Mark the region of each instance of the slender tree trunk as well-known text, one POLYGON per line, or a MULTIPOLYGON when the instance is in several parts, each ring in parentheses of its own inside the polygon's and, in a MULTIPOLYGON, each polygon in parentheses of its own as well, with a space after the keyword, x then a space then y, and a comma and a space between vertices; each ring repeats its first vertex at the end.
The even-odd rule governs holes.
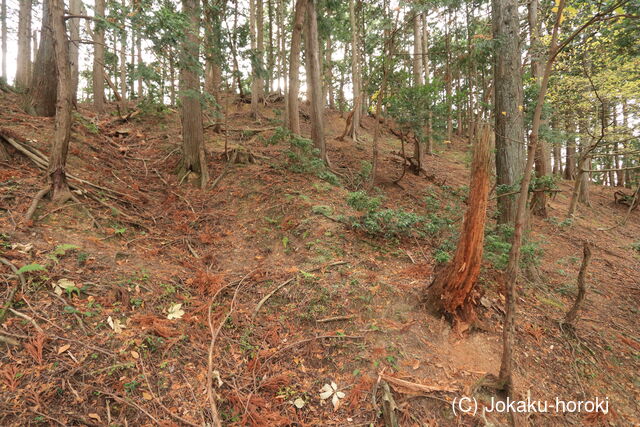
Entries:
POLYGON ((2 58, 1 69, 1 77, 4 78, 5 82, 8 82, 7 65, 7 7, 6 0, 2 0, 0 7, 0 9, 1 39, 2 58))
MULTIPOLYGON (((524 127, 522 110, 523 100, 523 90, 521 72, 521 59, 519 37, 519 28, 518 5, 516 0, 493 0, 493 10, 492 15, 494 40, 499 40, 494 57, 495 101, 495 146, 497 183, 498 189, 504 185, 504 192, 512 192, 522 175, 524 158, 523 145, 524 127)), ((498 197, 498 216, 497 220, 499 224, 511 224, 515 222, 517 205, 516 199, 510 196, 498 197)))
MULTIPOLYGON (((540 33, 540 25, 538 17, 539 0, 530 0, 528 4, 528 18, 530 42, 530 46, 529 54, 531 58, 531 72, 539 89, 543 72, 540 61, 540 45, 539 41, 540 33)), ((546 149, 544 140, 540 140, 537 145, 535 156, 535 170, 537 179, 548 175, 548 167, 546 155, 546 149)), ((543 191, 536 191, 532 197, 532 210, 535 215, 543 218, 547 218, 547 194, 543 191)))
MULTIPOLYGON (((424 12, 422 16, 423 21, 422 26, 423 33, 422 35, 423 65, 425 77, 425 83, 430 85, 431 79, 430 75, 431 71, 430 69, 429 48, 429 34, 427 16, 427 12, 424 12)), ((432 106, 430 106, 430 110, 428 114, 427 123, 426 154, 433 155, 433 140, 432 123, 433 119, 432 106)))
POLYGON ((290 131, 295 134, 300 135, 299 106, 299 89, 300 81, 299 79, 300 57, 302 38, 302 32, 307 4, 307 0, 296 0, 292 33, 290 52, 289 83, 289 92, 288 96, 289 102, 289 115, 288 122, 290 131))
POLYGON ((43 6, 41 37, 38 52, 34 66, 30 94, 31 98, 30 102, 34 113, 39 116, 54 116, 56 113, 57 91, 58 80, 53 41, 53 36, 51 28, 51 21, 49 4, 50 0, 44 0, 42 4, 43 6))
POLYGON ((564 179, 571 180, 575 178, 576 170, 576 131, 575 114, 568 114, 566 118, 567 141, 566 150, 566 156, 564 174, 564 179))
MULTIPOLYGON (((124 27, 124 18, 122 23, 123 27, 120 32, 120 55, 119 59, 120 77, 120 95, 121 99, 120 106, 120 114, 126 114, 127 106, 127 77, 126 58, 127 38, 127 34, 126 27, 124 27)), ((126 0, 122 0, 122 6, 124 10, 126 7, 126 0)))
POLYGON ((423 55, 422 42, 422 38, 423 36, 421 28, 421 14, 416 13, 413 20, 413 80, 414 86, 419 86, 424 85, 424 64, 422 56, 423 55))
MULTIPOLYGON (((79 81, 79 56, 80 34, 80 19, 78 18, 68 19, 69 37, 69 54, 71 78, 71 89, 72 103, 77 105, 77 92, 79 81)), ((81 15, 81 0, 69 0, 69 10, 72 15, 81 15)))
POLYGON ((319 150, 321 159, 327 163, 328 161, 324 136, 324 109, 322 85, 320 53, 316 7, 316 0, 308 0, 306 14, 307 22, 305 34, 306 36, 306 59, 308 62, 309 75, 307 81, 310 91, 311 119, 311 136, 315 147, 319 150))
POLYGON ((583 257, 577 280, 578 292, 576 299, 572 307, 566 315, 563 323, 574 326, 576 320, 583 301, 586 295, 586 274, 591 258, 591 244, 585 241, 583 244, 583 257))
POLYGON ((445 29, 445 84, 446 102, 447 114, 446 139, 449 148, 451 146, 452 140, 453 125, 452 108, 453 99, 452 94, 452 84, 451 61, 451 36, 450 32, 451 22, 450 9, 447 7, 446 15, 447 19, 445 29))
POLYGON ((327 94, 327 99, 328 105, 331 110, 335 108, 334 94, 333 85, 333 72, 332 51, 333 53, 331 36, 329 35, 326 42, 325 57, 324 65, 325 67, 325 91, 327 94))
POLYGON ((263 24, 263 0, 250 0, 250 24, 251 46, 253 58, 252 59, 252 75, 251 98, 251 113, 253 118, 256 119, 259 117, 258 109, 262 94, 264 82, 262 77, 263 69, 263 53, 264 47, 263 24))
POLYGON ((269 20, 268 44, 267 67, 267 80, 265 85, 267 94, 273 92, 273 82, 275 62, 274 57, 274 47, 273 28, 275 23, 274 21, 273 0, 267 0, 268 22, 269 20))
MULTIPOLYGON (((548 58, 546 62, 534 111, 527 153, 527 160, 521 182, 517 203, 513 237, 505 277, 505 317, 503 327, 503 351, 499 376, 499 380, 508 396, 513 396, 513 345, 515 333, 516 289, 518 278, 521 249, 525 223, 527 219, 527 204, 529 188, 542 117, 543 106, 548 84, 557 50, 558 33, 564 7, 565 0, 559 0, 557 15, 551 38, 548 58)), ((514 8, 509 12, 517 19, 517 1, 507 0, 500 6, 500 0, 494 0, 494 12, 504 5, 505 9, 514 8)), ((500 82, 496 80, 496 99, 500 82)), ((503 110, 497 109, 496 116, 500 116, 503 110)), ((518 92, 522 93, 522 82, 520 82, 518 92)), ((508 110, 507 115, 515 113, 513 110, 508 110)), ((518 105, 512 105, 519 110, 518 105)))
POLYGON ((15 79, 15 86, 19 89, 26 90, 29 86, 29 82, 31 71, 31 14, 32 0, 20 0, 19 20, 18 29, 18 44, 17 63, 15 79))
POLYGON ((443 312, 453 317, 455 321, 470 322, 475 320, 472 301, 473 293, 482 265, 484 234, 490 182, 491 148, 489 125, 484 125, 481 130, 475 144, 473 156, 468 206, 455 254, 451 262, 446 265, 443 270, 438 273, 427 291, 426 302, 439 313, 443 312))
POLYGON ((66 164, 71 126, 72 91, 69 55, 64 18, 64 0, 50 0, 50 6, 49 22, 51 26, 55 63, 57 71, 56 75, 58 79, 54 133, 54 141, 51 150, 48 168, 48 174, 51 185, 52 200, 56 203, 63 203, 71 197, 66 178, 66 164))
POLYGON ((144 94, 143 82, 142 73, 143 65, 144 67, 142 56, 142 37, 138 31, 136 42, 137 64, 138 77, 137 78, 137 98, 139 99, 143 98, 144 94))
POLYGON ((181 52, 180 77, 182 113, 183 160, 181 173, 186 174, 194 173, 199 176, 201 188, 205 188, 209 177, 205 155, 201 103, 200 85, 197 71, 200 66, 199 59, 199 49, 200 41, 199 34, 201 10, 199 0, 182 0, 183 13, 187 16, 189 24, 181 52))
MULTIPOLYGON (((561 145, 558 141, 554 141, 553 146, 553 172, 552 170, 553 175, 558 176, 562 175, 562 171, 563 169, 562 164, 561 145)), ((556 133, 559 129, 559 121, 554 114, 551 119, 551 127, 556 133)))
MULTIPOLYGON (((105 109, 104 84, 105 79, 104 58, 104 30, 102 22, 96 22, 94 28, 94 41, 93 74, 92 78, 93 90, 93 103, 95 111, 101 114, 105 109)), ((105 0, 95 0, 95 17, 99 20, 103 19, 105 14, 105 0)))
POLYGON ((350 135, 353 141, 357 143, 361 117, 361 99, 362 101, 361 86, 360 53, 359 44, 358 29, 356 11, 356 0, 349 0, 350 19, 351 31, 351 61, 352 75, 353 97, 353 106, 354 112, 352 117, 351 130, 350 135))

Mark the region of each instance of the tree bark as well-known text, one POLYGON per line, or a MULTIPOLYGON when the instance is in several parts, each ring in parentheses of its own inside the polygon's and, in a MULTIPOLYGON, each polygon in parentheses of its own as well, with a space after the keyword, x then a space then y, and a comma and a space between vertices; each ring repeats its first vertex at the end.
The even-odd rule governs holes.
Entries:
MULTIPOLYGON (((71 90, 72 102, 75 106, 77 103, 77 92, 79 81, 79 56, 80 34, 80 18, 73 18, 68 20, 69 38, 69 55, 71 79, 71 90)), ((69 10, 71 15, 81 15, 81 0, 69 0, 69 10)))
POLYGON ((320 57, 320 48, 318 36, 318 31, 316 7, 316 0, 308 0, 306 14, 307 22, 305 34, 306 36, 306 57, 310 74, 307 79, 307 84, 310 90, 311 120, 311 135, 315 148, 319 149, 320 158, 328 164, 324 134, 324 109, 321 70, 320 57))
POLYGON ((426 296, 426 301, 429 307, 433 308, 439 313, 445 313, 452 317, 455 322, 471 322, 475 320, 475 316, 472 303, 473 291, 481 269, 483 252, 484 232, 490 182, 490 159, 491 153, 490 130, 488 125, 484 125, 478 135, 474 149, 471 171, 468 207, 454 257, 437 275, 428 289, 426 296))
MULTIPOLYGON (((522 110, 523 106, 523 90, 521 70, 521 59, 519 37, 519 28, 518 5, 517 0, 493 0, 492 16, 494 40, 498 41, 494 58, 495 102, 495 145, 497 186, 506 186, 505 192, 512 192, 523 172, 523 162, 524 156, 523 147, 524 127, 522 110)), ((498 214, 497 223, 502 224, 514 224, 516 217, 517 203, 515 198, 507 196, 498 198, 498 214)))
POLYGON ((201 103, 200 85, 197 71, 200 66, 199 59, 199 49, 200 41, 199 34, 201 9, 199 0, 182 0, 183 13, 187 16, 189 24, 183 43, 181 54, 180 74, 182 115, 183 161, 181 170, 183 177, 191 173, 199 175, 201 188, 205 188, 209 178, 205 155, 201 103))
POLYGON ((19 20, 18 29, 18 43, 17 64, 15 80, 15 86, 20 89, 24 90, 29 87, 31 71, 31 14, 32 0, 20 0, 19 20))
POLYGON ((583 242, 583 257, 577 280, 578 289, 578 293, 574 304, 565 317, 564 323, 569 325, 574 326, 576 320, 586 294, 586 274, 591 258, 591 244, 588 242, 583 242))
POLYGON ((92 82, 93 86, 93 103, 95 111, 101 114, 105 109, 104 82, 105 78, 104 77, 105 72, 104 67, 104 31, 103 24, 99 20, 104 19, 105 9, 105 0, 95 0, 95 10, 94 15, 98 21, 94 25, 94 47, 93 70, 93 78, 92 82))
POLYGON ((8 84, 7 65, 7 7, 6 0, 2 0, 0 7, 1 40, 2 59, 1 66, 1 76, 8 84))
POLYGON ((421 30, 421 14, 416 13, 413 20, 413 80, 414 86, 419 86, 424 85, 424 71, 423 64, 424 66, 422 55, 423 54, 422 43, 423 34, 421 30))
POLYGON ((57 92, 55 120, 54 140, 49 160, 48 174, 51 185, 52 200, 56 203, 63 203, 71 197, 66 177, 66 164, 71 127, 72 87, 68 46, 64 18, 64 0, 50 0, 50 12, 49 16, 52 32, 52 41, 56 68, 57 84, 57 92))
MULTIPOLYGON (((529 188, 538 139, 544 101, 554 60, 559 50, 557 45, 558 33, 564 7, 565 0, 559 0, 556 20, 553 28, 548 55, 533 115, 532 124, 527 152, 527 160, 521 182, 517 203, 513 237, 509 255, 505 278, 505 317, 503 327, 503 350, 499 375, 499 380, 508 396, 513 396, 513 345, 515 333, 516 291, 516 285, 518 280, 519 266, 524 227, 527 219, 527 204, 529 188)), ((517 1, 507 0, 507 7, 513 7, 512 13, 517 17, 517 1)), ((494 12, 496 6, 500 8, 500 0, 494 0, 494 12)), ((496 93, 500 82, 496 80, 496 93)), ((518 89, 522 94, 522 81, 518 89)), ((498 109, 496 116, 499 116, 502 110, 498 109)), ((513 113, 509 110, 507 114, 513 113)))
POLYGON ((300 57, 302 38, 302 32, 307 5, 307 0, 296 0, 290 50, 289 85, 288 103, 289 109, 289 116, 288 121, 289 125, 289 129, 293 134, 300 135, 299 104, 299 87, 300 81, 299 79, 300 57))
MULTIPOLYGON (((540 45, 539 41, 540 33, 540 23, 538 17, 539 0, 530 0, 528 4, 528 19, 530 39, 530 48, 529 52, 531 60, 531 71, 539 90, 543 72, 540 61, 540 45)), ((546 149, 546 143, 541 139, 537 144, 535 156, 535 170, 537 179, 548 175, 549 166, 547 162, 546 149)), ((548 218, 547 205, 547 193, 543 191, 538 191, 533 193, 531 206, 533 214, 543 218, 548 218)))
MULTIPOLYGON (((127 33, 126 28, 124 24, 125 19, 123 17, 123 27, 120 31, 120 54, 119 58, 120 80, 120 114, 125 116, 127 108, 127 90, 126 57, 127 37, 127 33)), ((122 7, 124 11, 126 7, 126 0, 122 0, 122 7)))
POLYGON ((49 2, 52 0, 43 0, 43 11, 42 28, 40 34, 40 44, 33 70, 32 81, 30 95, 31 99, 30 102, 34 115, 50 117, 56 115, 57 91, 58 80, 53 41, 53 36, 51 28, 51 20, 49 2))
POLYGON ((354 112, 352 118, 350 135, 353 141, 357 143, 361 117, 361 101, 362 97, 361 90, 361 73, 360 68, 358 26, 357 24, 356 9, 356 0, 350 0, 349 3, 350 16, 351 34, 351 61, 352 75, 353 97, 353 106, 354 112))
POLYGON ((263 54, 264 46, 263 23, 263 0, 250 0, 250 26, 251 46, 253 58, 252 59, 252 74, 251 97, 251 114, 254 119, 258 119, 259 115, 258 111, 259 103, 262 98, 262 94, 264 83, 262 76, 263 70, 263 54))
POLYGON ((575 116, 572 114, 568 114, 566 118, 567 143, 566 146, 566 156, 564 174, 564 179, 571 180, 575 178, 576 174, 576 129, 575 116))

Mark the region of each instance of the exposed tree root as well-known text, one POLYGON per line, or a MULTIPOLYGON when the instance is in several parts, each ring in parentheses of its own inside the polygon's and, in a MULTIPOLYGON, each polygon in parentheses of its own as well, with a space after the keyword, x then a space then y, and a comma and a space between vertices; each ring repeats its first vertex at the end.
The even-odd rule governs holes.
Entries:
POLYGON ((31 204, 24 217, 25 221, 30 221, 34 214, 40 201, 50 192, 50 186, 48 185, 42 189, 35 195, 33 200, 31 204))

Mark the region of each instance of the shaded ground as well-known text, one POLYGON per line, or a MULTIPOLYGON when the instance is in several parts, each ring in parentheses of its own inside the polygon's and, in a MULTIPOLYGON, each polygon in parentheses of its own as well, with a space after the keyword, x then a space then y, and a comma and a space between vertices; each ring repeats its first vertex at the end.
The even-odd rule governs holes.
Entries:
MULTIPOLYGON (((507 418, 494 415, 453 415, 450 403, 454 398, 471 394, 485 373, 496 373, 499 367, 502 305, 500 262, 505 257, 502 243, 495 232, 480 285, 484 293, 478 312, 486 329, 457 336, 443 319, 429 317, 416 301, 453 244, 465 205, 469 160, 468 147, 462 139, 428 157, 426 168, 435 174, 430 180, 408 173, 398 185, 392 183, 402 170, 398 139, 383 131, 380 182, 373 194, 384 196, 382 207, 426 217, 418 233, 395 238, 375 236, 351 225, 363 216, 346 203, 351 191, 361 189, 375 121, 366 118, 364 142, 335 141, 345 123, 337 112, 327 114, 329 152, 341 184, 331 185, 332 177, 307 165, 305 174, 292 171, 303 156, 285 139, 274 136, 281 105, 266 106, 261 123, 250 122, 245 105, 227 105, 226 133, 206 132, 210 175, 216 178, 225 168, 224 150, 242 146, 256 155, 256 163, 235 165, 213 190, 202 191, 178 182, 174 172, 179 161, 180 125, 176 113, 141 114, 125 124, 81 110, 73 130, 68 170, 108 190, 79 185, 95 198, 78 195, 83 205, 71 203, 60 209, 44 201, 30 224, 21 220, 36 192, 45 184, 44 174, 15 152, 10 164, 0 163, 0 224, 3 256, 18 267, 36 263, 45 269, 30 272, 0 333, 18 341, 20 346, 4 346, 0 362, 0 424, 133 425, 207 423, 211 417, 207 393, 208 359, 213 329, 212 373, 221 418, 229 425, 383 425, 377 415, 381 394, 376 384, 379 373, 455 392, 422 392, 394 386, 395 397, 402 415, 400 425, 448 425, 503 424, 507 418), (337 409, 319 397, 321 387, 334 381, 345 396, 337 409), (62 278, 74 282, 75 288, 55 293, 62 278), (291 278, 289 282, 260 305, 261 299, 291 278), (103 229, 94 228, 86 209, 96 218, 103 229)), ((632 424, 638 420, 640 338, 637 331, 640 257, 633 245, 640 237, 640 212, 633 213, 627 226, 603 232, 625 216, 624 208, 613 205, 612 189, 592 187, 592 208, 581 207, 573 223, 564 221, 571 183, 560 183, 561 192, 550 203, 550 220, 535 219, 529 249, 540 276, 537 282, 522 280, 517 324, 516 385, 521 396, 542 400, 579 400, 610 397, 610 414, 543 414, 527 417, 533 425, 632 424), (557 323, 572 304, 583 239, 594 242, 594 255, 587 282, 591 285, 575 339, 561 333, 557 323)), ((46 153, 53 130, 53 120, 27 117, 11 98, 0 100, 0 125, 46 153)), ((2 277, 7 290, 18 283, 3 264, 2 277)), ((489 403, 489 396, 478 391, 480 402, 489 403)))

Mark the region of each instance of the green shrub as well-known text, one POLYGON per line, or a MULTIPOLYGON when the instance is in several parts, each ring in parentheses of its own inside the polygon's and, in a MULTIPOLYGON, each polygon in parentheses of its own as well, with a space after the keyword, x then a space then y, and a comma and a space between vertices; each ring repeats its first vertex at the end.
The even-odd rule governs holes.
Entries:
MULTIPOLYGON (((513 238, 514 228, 508 225, 499 225, 494 230, 488 231, 485 235, 484 256, 496 269, 505 270, 508 264, 511 242, 513 238)), ((539 265, 540 259, 543 255, 543 251, 536 242, 524 239, 521 249, 521 258, 520 263, 522 268, 529 265, 539 265)))
POLYGON ((339 185, 340 183, 336 175, 328 170, 323 160, 319 158, 319 150, 314 147, 311 140, 294 135, 290 135, 290 148, 286 153, 288 160, 288 169, 294 172, 314 174, 319 178, 324 180, 334 185, 339 185))

